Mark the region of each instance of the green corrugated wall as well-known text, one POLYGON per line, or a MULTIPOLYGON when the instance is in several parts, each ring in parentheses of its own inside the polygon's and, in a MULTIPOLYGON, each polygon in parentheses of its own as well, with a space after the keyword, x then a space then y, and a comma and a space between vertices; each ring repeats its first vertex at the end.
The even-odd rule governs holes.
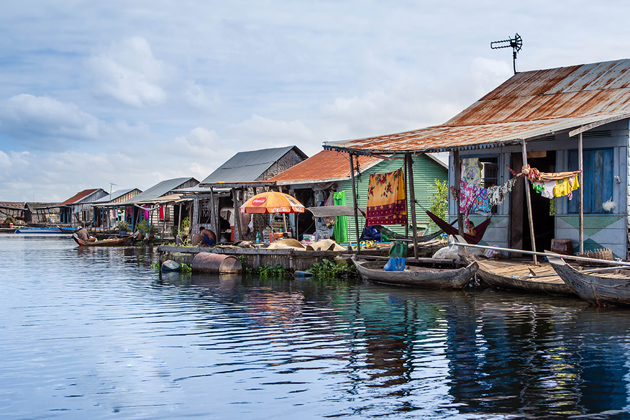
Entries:
MULTIPOLYGON (((413 174, 414 182, 415 199, 423 206, 416 206, 417 219, 418 223, 426 223, 431 222, 422 207, 428 210, 431 204, 429 197, 433 194, 434 190, 429 187, 434 184, 436 179, 443 181, 448 180, 448 170, 444 167, 425 155, 414 156, 413 174)), ((385 160, 374 166, 359 176, 355 181, 357 186, 358 202, 360 207, 366 206, 369 177, 370 173, 384 173, 391 172, 403 167, 404 161, 401 155, 401 160, 385 160)), ((356 230, 354 217, 348 217, 348 224, 350 243, 356 243, 356 230)), ((352 180, 344 181, 343 189, 347 191, 347 205, 351 206, 354 205, 352 190, 352 180)), ((388 227, 396 232, 404 234, 406 227, 399 225, 392 225, 388 227)), ((360 216, 359 219, 359 235, 362 230, 366 220, 360 216)), ((430 228, 430 232, 436 232, 437 228, 432 222, 430 228)), ((411 227, 411 212, 409 207, 408 214, 409 224, 411 227)), ((407 197, 409 201, 409 193, 407 197)))

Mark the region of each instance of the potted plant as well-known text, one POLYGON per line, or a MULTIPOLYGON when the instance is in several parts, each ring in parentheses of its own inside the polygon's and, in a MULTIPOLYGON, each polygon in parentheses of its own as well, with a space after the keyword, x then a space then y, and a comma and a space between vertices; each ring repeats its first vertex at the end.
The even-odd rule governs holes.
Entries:
POLYGON ((118 222, 117 227, 119 231, 119 234, 123 235, 127 233, 130 229, 129 225, 126 221, 122 220, 118 222))

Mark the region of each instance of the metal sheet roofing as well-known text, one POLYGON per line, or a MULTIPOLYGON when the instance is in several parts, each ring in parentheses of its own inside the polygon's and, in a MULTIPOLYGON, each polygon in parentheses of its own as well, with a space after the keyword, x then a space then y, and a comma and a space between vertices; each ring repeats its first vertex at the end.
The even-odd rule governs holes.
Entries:
MULTIPOLYGON (((329 150, 324 150, 292 167, 274 177, 269 180, 281 184, 294 184, 333 181, 350 179, 350 169, 349 158, 347 154, 329 150)), ((359 166, 360 170, 364 170, 383 160, 375 157, 359 156, 359 166)))
POLYGON ((100 189, 86 189, 76 194, 72 197, 61 203, 60 206, 73 204, 78 202, 84 199, 95 192, 99 190, 100 189))
POLYGON ((240 152, 236 154, 224 163, 206 178, 202 182, 202 184, 208 183, 227 182, 249 182, 258 180, 261 176, 266 171, 276 162, 292 150, 294 150, 306 160, 307 156, 300 149, 295 146, 288 146, 286 147, 240 152))
POLYGON ((176 178, 162 181, 121 204, 131 204, 141 202, 148 202, 168 194, 172 191, 180 187, 189 181, 195 179, 190 177, 185 177, 183 178, 176 178))
POLYGON ((115 191, 93 202, 98 204, 103 203, 107 203, 113 200, 117 199, 134 190, 136 189, 134 188, 131 188, 127 189, 123 189, 115 191))
POLYGON ((460 149, 486 147, 519 143, 523 140, 540 138, 613 117, 625 118, 630 115, 630 59, 518 73, 460 113, 442 125, 407 132, 347 141, 325 142, 324 148, 370 152, 436 152, 460 149))

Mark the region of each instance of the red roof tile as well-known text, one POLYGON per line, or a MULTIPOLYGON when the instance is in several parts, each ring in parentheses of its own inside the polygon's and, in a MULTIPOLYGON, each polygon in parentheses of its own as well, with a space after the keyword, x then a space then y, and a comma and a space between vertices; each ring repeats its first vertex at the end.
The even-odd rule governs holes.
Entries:
POLYGON ((97 189, 87 189, 78 193, 74 196, 68 199, 60 204, 61 206, 66 205, 72 204, 76 202, 97 191, 97 189))

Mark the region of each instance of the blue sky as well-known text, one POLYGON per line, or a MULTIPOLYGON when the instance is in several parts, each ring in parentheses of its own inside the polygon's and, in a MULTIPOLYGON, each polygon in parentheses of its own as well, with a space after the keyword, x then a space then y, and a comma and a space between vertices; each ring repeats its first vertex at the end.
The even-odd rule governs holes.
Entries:
POLYGON ((4 2, 0 20, 0 201, 63 201, 84 188, 147 188, 164 179, 191 175, 201 180, 236 152, 295 144, 310 156, 321 150, 322 142, 394 133, 442 123, 512 75, 511 49, 491 50, 489 42, 508 38, 518 32, 524 39, 517 66, 520 71, 630 58, 630 39, 627 21, 630 5, 620 1, 594 2, 400 1, 390 2, 363 0, 335 1, 138 1, 29 0, 4 2))

